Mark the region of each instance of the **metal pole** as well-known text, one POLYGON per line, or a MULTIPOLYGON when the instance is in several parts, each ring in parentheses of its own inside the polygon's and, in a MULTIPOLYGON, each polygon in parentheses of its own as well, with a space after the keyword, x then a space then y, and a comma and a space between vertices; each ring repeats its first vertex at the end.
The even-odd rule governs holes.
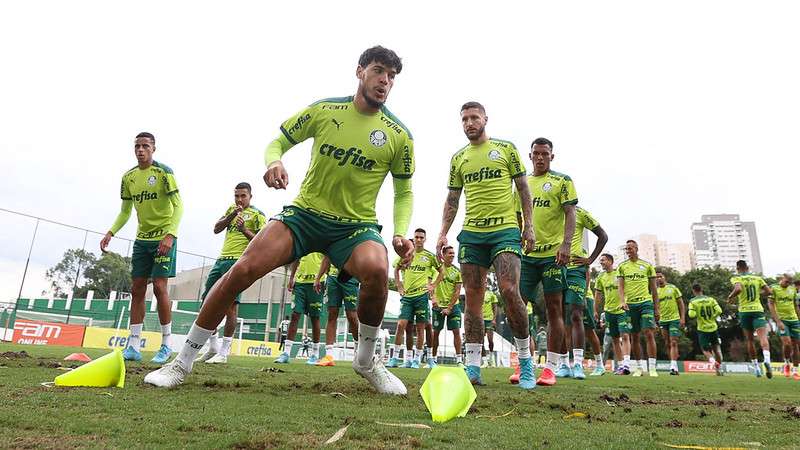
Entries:
MULTIPOLYGON (((82 253, 79 255, 78 266, 73 284, 72 290, 74 295, 75 290, 77 287, 77 283, 80 276, 80 272, 82 267, 82 253)), ((83 245, 81 250, 85 252, 85 247, 88 236, 88 230, 86 230, 83 245)), ((72 305, 71 304, 67 316, 66 322, 68 325, 71 315, 72 305)))
POLYGON ((7 329, 12 315, 16 316, 15 315, 21 296, 29 265, 30 259, 38 230, 39 223, 41 222, 37 218, 36 222, 35 227, 30 246, 29 247, 29 252, 27 257, 25 266, 16 303, 13 312, 6 317, 5 329, 7 329))

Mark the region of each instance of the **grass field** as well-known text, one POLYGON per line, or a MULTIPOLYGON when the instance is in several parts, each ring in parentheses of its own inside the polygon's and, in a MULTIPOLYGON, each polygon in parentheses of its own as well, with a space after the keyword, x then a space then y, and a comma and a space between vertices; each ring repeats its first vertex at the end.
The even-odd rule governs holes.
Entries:
MULTIPOLYGON (((331 368, 309 367, 299 360, 278 367, 260 358, 233 358, 227 367, 198 364, 187 384, 175 390, 161 390, 143 385, 143 375, 153 367, 146 363, 130 363, 125 389, 43 387, 39 385, 64 372, 56 368, 65 355, 77 349, 0 344, 0 360, 0 448, 59 448, 82 447, 107 448, 317 448, 347 423, 347 433, 330 448, 665 448, 665 444, 709 447, 774 448, 797 448, 800 444, 800 383, 779 376, 772 380, 743 376, 682 375, 678 377, 636 378, 607 375, 585 381, 563 380, 555 387, 523 392, 506 382, 510 369, 483 369, 487 386, 478 389, 478 397, 468 416, 442 424, 432 423, 418 392, 428 370, 396 369, 410 391, 407 398, 379 397, 345 364, 331 368), (398 427, 376 422, 427 425, 431 429, 398 427), (9 352, 27 351, 30 357, 10 357, 9 352), (575 412, 586 413, 585 417, 566 417, 575 412)), ((94 358, 106 352, 98 350, 83 350, 94 358)))

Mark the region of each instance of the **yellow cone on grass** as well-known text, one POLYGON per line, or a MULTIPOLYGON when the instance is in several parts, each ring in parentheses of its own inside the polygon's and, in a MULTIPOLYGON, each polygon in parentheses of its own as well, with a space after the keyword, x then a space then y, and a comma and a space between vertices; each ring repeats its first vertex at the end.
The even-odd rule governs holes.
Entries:
POLYGON ((115 386, 121 388, 124 386, 125 378, 125 366, 121 350, 115 349, 113 352, 56 377, 54 381, 56 386, 110 387, 115 386))
POLYGON ((464 417, 477 397, 477 393, 462 368, 438 366, 431 371, 420 389, 420 393, 431 415, 434 422, 445 422, 456 417, 464 417))

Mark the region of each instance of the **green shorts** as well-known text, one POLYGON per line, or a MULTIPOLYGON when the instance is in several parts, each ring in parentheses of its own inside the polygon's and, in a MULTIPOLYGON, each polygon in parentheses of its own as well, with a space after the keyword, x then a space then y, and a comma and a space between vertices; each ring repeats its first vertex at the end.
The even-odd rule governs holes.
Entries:
POLYGON ((630 334, 631 330, 631 324, 628 312, 623 310, 621 313, 613 313, 606 311, 605 314, 605 318, 609 332, 612 337, 618 337, 622 334, 630 334))
POLYGON ((359 285, 358 281, 352 278, 344 283, 340 282, 336 276, 328 276, 326 282, 327 304, 329 308, 333 307, 337 308, 341 308, 343 303, 346 311, 352 311, 357 309, 359 290, 359 285))
POLYGON ((442 330, 446 320, 447 330, 457 330, 461 328, 461 312, 460 305, 455 305, 452 309, 450 314, 446 316, 442 315, 442 308, 433 308, 432 313, 432 325, 434 330, 438 331, 442 330))
POLYGON ((295 260, 310 253, 319 252, 326 254, 330 259, 332 264, 339 268, 343 267, 356 247, 365 241, 373 241, 385 245, 380 234, 381 226, 374 223, 338 221, 333 218, 327 218, 296 206, 286 206, 282 212, 270 219, 283 222, 290 230, 294 238, 293 249, 291 259, 295 260))
POLYGON ((537 329, 536 317, 535 314, 529 314, 528 316, 529 328, 529 335, 531 336, 535 336, 537 329))
MULTIPOLYGON (((208 275, 205 286, 205 290, 200 299, 204 300, 210 290, 219 279, 226 273, 227 273, 237 260, 234 258, 222 258, 217 260, 208 275)), ((241 293, 236 296, 235 301, 236 304, 240 303, 241 293)))
POLYGON ((800 340, 800 320, 782 320, 784 327, 784 331, 779 331, 779 335, 782 337, 791 337, 792 340, 800 340))
POLYGON ((484 320, 484 327, 485 331, 492 331, 494 330, 494 326, 492 322, 492 320, 484 320))
POLYGON ((583 323, 585 328, 594 329, 597 327, 594 317, 594 299, 586 296, 585 301, 583 323))
POLYGON ((307 315, 313 318, 320 317, 323 301, 323 294, 315 292, 313 283, 302 283, 300 284, 295 284, 293 291, 294 296, 293 301, 293 312, 307 315))
POLYGON ((131 274, 132 278, 147 278, 151 279, 160 278, 174 278, 176 273, 177 238, 174 238, 172 248, 168 254, 161 256, 157 254, 160 240, 140 240, 138 239, 134 241, 131 263, 132 269, 131 274))
POLYGON ((662 329, 668 332, 669 336, 677 337, 681 335, 680 324, 680 320, 673 320, 669 321, 660 321, 659 324, 662 329))
POLYGON ((714 348, 713 347, 719 344, 719 337, 718 330, 711 332, 705 332, 697 330, 698 339, 701 350, 710 351, 714 348))
POLYGON ((426 292, 417 296, 409 297, 401 297, 401 309, 399 317, 400 320, 409 320, 416 319, 414 323, 425 323, 429 322, 429 297, 427 292, 426 292))
POLYGON ((578 266, 580 267, 567 268, 565 272, 566 287, 564 291, 564 303, 568 305, 578 305, 583 306, 586 295, 586 266, 578 266))
POLYGON ((464 230, 460 232, 457 238, 459 245, 459 264, 474 264, 482 267, 489 268, 498 254, 503 253, 511 253, 518 256, 521 256, 521 239, 519 230, 516 228, 510 228, 492 232, 473 232, 464 230))
POLYGON ((629 311, 628 311, 631 321, 631 331, 634 333, 639 333, 642 329, 655 328, 654 305, 652 300, 647 300, 640 303, 633 303, 635 304, 628 303, 629 307, 629 311))
POLYGON ((535 301, 536 297, 536 289, 540 281, 543 285, 544 293, 562 292, 565 286, 565 269, 555 264, 555 256, 542 258, 523 256, 521 263, 520 290, 523 299, 527 301, 535 301))
POLYGON ((766 321, 764 317, 764 313, 760 311, 753 312, 739 312, 738 316, 740 327, 745 330, 754 331, 758 329, 766 326, 766 321))

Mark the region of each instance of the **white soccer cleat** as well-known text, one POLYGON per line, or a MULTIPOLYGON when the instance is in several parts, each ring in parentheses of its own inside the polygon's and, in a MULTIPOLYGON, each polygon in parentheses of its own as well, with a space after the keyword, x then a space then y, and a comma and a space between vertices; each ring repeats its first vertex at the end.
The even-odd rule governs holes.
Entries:
POLYGON ((172 388, 182 384, 189 372, 177 363, 177 358, 171 362, 163 366, 157 370, 149 373, 144 377, 144 382, 158 387, 168 388, 172 388))
POLYGON ((407 395, 407 390, 402 381, 393 374, 385 367, 377 356, 372 358, 372 363, 370 367, 365 367, 357 366, 354 359, 353 367, 354 371, 368 381, 379 393, 395 395, 407 395))
POLYGON ((216 355, 212 357, 205 361, 206 363, 211 364, 227 364, 227 356, 225 356, 221 354, 216 354, 216 355))
POLYGON ((205 362, 214 357, 218 354, 218 353, 210 349, 205 352, 199 355, 195 360, 195 362, 205 362))

